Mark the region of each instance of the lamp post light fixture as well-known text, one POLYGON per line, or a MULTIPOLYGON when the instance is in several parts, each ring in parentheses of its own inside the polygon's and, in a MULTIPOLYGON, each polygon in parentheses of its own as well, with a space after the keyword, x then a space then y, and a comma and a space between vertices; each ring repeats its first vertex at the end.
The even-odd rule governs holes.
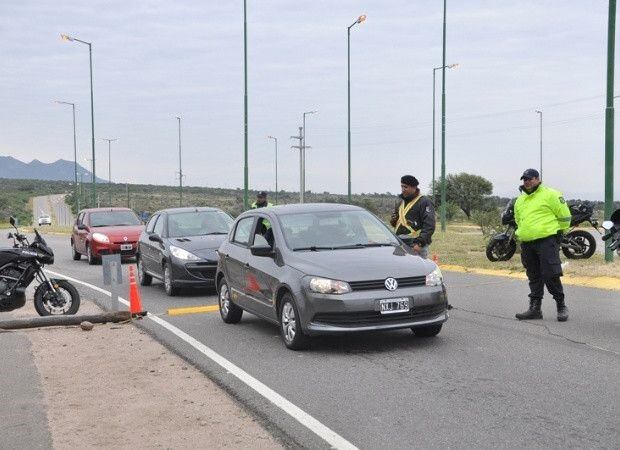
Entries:
POLYGON ((542 182, 543 176, 543 149, 542 138, 543 128, 542 130, 543 124, 543 112, 539 110, 534 111, 539 115, 540 122, 539 131, 540 155, 540 179, 542 182))
POLYGON ((274 140, 275 144, 275 203, 277 206, 278 202, 278 138, 270 135, 266 138, 274 140))
POLYGON ((60 104, 68 105, 72 106, 73 124, 73 131, 74 153, 74 195, 75 199, 76 215, 80 208, 80 202, 78 193, 77 168, 77 158, 76 135, 76 130, 75 107, 75 103, 55 100, 55 103, 60 104))
POLYGON ((108 163, 109 161, 108 168, 108 185, 109 203, 110 208, 112 205, 111 179, 111 142, 118 140, 118 138, 111 139, 105 138, 101 138, 102 141, 107 141, 108 143, 108 163))
POLYGON ((248 190, 249 183, 248 178, 249 169, 248 164, 248 96, 247 81, 248 77, 247 72, 247 1, 244 0, 243 5, 243 19, 244 41, 244 208, 246 211, 249 207, 248 190))
MULTIPOLYGON (((432 140, 432 178, 433 200, 433 204, 436 205, 436 197, 435 174, 436 173, 435 166, 436 157, 435 144, 435 139, 436 135, 435 128, 435 118, 436 102, 435 98, 436 84, 436 71, 444 67, 439 67, 433 68, 433 115, 432 123, 433 127, 432 129, 433 133, 432 140)), ((459 67, 459 63, 455 63, 446 66, 446 68, 451 69, 455 69, 459 67)))
POLYGON ((351 203, 351 135, 350 124, 351 120, 350 89, 350 31, 352 27, 365 21, 366 19, 366 15, 360 15, 354 23, 347 27, 347 85, 348 93, 347 95, 348 109, 347 141, 348 149, 348 202, 351 203))
POLYGON ((303 136, 301 146, 301 178, 302 194, 302 198, 305 199, 305 172, 306 174, 305 165, 305 152, 306 148, 312 148, 306 146, 306 115, 314 114, 319 111, 314 110, 312 111, 304 112, 302 121, 303 131, 303 136))
POLYGON ((65 34, 61 34, 61 39, 70 42, 77 42, 83 44, 88 45, 89 50, 90 84, 91 110, 91 128, 92 150, 92 204, 95 205, 97 200, 96 187, 95 153, 94 120, 94 112, 93 89, 93 80, 92 57, 92 43, 81 40, 65 34))

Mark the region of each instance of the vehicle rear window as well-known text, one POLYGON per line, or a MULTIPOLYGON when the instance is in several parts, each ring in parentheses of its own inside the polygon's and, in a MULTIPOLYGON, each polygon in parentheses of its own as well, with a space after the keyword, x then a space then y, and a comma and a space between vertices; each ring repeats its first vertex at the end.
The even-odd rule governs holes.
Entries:
POLYGON ((234 221, 229 215, 222 211, 196 211, 192 212, 170 214, 168 217, 168 233, 169 237, 181 237, 205 235, 214 235, 218 234, 227 235, 232 227, 234 221))
POLYGON ((141 223, 136 214, 131 211, 106 211, 104 212, 96 212, 90 213, 90 226, 93 227, 121 226, 128 225, 140 225, 141 223))

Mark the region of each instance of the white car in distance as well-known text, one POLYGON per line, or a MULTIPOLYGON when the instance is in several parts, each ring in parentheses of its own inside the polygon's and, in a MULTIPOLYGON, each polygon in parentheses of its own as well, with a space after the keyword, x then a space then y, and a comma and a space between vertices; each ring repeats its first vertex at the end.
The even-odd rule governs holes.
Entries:
POLYGON ((38 226, 47 225, 51 226, 52 222, 51 223, 51 218, 50 216, 46 214, 43 214, 39 216, 38 221, 38 226))

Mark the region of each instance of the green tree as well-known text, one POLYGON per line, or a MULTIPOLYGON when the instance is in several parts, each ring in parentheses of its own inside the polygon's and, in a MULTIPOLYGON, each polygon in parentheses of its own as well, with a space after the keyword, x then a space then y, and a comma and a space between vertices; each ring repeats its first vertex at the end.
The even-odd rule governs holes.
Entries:
MULTIPOLYGON (((468 219, 471 219, 472 211, 488 211, 490 204, 488 196, 492 194, 493 186, 490 181, 480 176, 466 173, 461 173, 457 174, 449 174, 446 178, 446 196, 448 202, 456 204, 461 209, 468 219)), ((438 200, 439 202, 439 195, 437 195, 438 200)))

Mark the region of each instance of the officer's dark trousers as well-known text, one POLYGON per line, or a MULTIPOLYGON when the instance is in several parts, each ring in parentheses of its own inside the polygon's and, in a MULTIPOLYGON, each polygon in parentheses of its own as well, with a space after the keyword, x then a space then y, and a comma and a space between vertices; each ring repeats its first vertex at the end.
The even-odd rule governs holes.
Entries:
POLYGON ((530 291, 529 297, 533 300, 538 300, 543 298, 545 284, 550 293, 557 302, 564 302, 564 296, 563 288, 560 277, 563 275, 559 255, 559 244, 555 235, 529 242, 521 243, 521 259, 529 281, 530 291))

